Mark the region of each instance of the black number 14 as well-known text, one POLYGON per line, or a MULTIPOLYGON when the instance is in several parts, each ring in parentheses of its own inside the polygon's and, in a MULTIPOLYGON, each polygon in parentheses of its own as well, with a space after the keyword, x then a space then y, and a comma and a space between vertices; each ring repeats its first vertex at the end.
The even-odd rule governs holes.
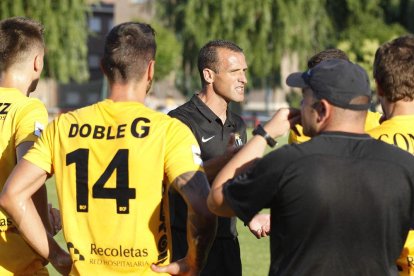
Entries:
MULTIPOLYGON (((116 199, 117 213, 120 214, 129 214, 129 199, 136 199, 136 192, 135 188, 129 188, 128 163, 128 149, 119 149, 103 173, 92 187, 92 198, 109 199, 116 199), (116 188, 109 188, 103 187, 108 180, 116 169, 116 188)), ((67 166, 73 163, 76 163, 76 187, 77 209, 78 212, 88 212, 89 205, 88 202, 88 171, 89 149, 80 148, 66 155, 66 164, 67 166)))

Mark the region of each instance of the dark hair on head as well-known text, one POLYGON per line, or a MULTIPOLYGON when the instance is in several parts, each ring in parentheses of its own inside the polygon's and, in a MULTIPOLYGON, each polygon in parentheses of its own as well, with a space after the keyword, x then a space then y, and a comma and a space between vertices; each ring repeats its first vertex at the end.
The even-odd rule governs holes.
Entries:
POLYGON ((130 81, 138 80, 142 78, 147 68, 150 61, 155 59, 156 50, 155 31, 149 24, 132 22, 127 22, 114 27, 107 36, 105 45, 104 54, 101 62, 103 71, 108 78, 109 82, 117 82, 124 83, 130 81))
POLYGON ((342 59, 348 61, 349 61, 349 57, 346 54, 346 53, 339 49, 333 48, 331 49, 327 49, 320 52, 316 54, 309 59, 307 64, 308 68, 309 69, 314 67, 321 62, 326 60, 335 59, 342 59))
POLYGON ((214 40, 209 42, 202 47, 199 52, 198 59, 198 68, 202 84, 203 86, 205 83, 203 72, 204 68, 208 68, 212 70, 217 73, 219 70, 219 64, 220 62, 218 56, 217 49, 226 49, 235 52, 239 53, 243 53, 243 49, 234 43, 230 41, 222 40, 214 40))
POLYGON ((377 50, 375 56, 373 70, 373 74, 374 78, 383 91, 384 95, 388 101, 393 102, 403 100, 414 101, 414 35, 406 35, 397 38, 380 46, 377 50))
POLYGON ((7 70, 9 67, 26 59, 28 54, 35 48, 44 49, 44 44, 43 33, 44 29, 42 24, 32 19, 21 17, 13 17, 0 21, 0 72, 7 70))

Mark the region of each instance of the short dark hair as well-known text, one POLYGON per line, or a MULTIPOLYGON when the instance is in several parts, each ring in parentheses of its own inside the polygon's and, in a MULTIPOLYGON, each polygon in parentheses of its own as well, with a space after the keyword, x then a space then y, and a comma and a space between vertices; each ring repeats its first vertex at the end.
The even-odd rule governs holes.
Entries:
POLYGON ((393 102, 404 100, 414 101, 414 35, 406 35, 397 38, 380 46, 377 50, 375 56, 373 70, 373 76, 384 93, 384 95, 388 101, 393 102))
POLYGON ((14 64, 20 62, 26 58, 26 54, 28 53, 37 47, 43 49, 44 49, 44 41, 43 34, 44 28, 42 24, 32 19, 21 17, 13 17, 0 21, 0 72, 4 71, 14 64))
POLYGON ((346 53, 339 49, 333 48, 331 49, 327 49, 320 52, 316 54, 309 59, 307 64, 308 68, 309 69, 314 67, 321 62, 326 60, 335 59, 340 59, 344 60, 349 61, 349 58, 346 53))
POLYGON ((214 40, 209 42, 202 47, 199 52, 198 59, 198 68, 202 84, 203 86, 205 83, 203 72, 204 68, 208 68, 218 73, 219 67, 219 63, 220 63, 217 52, 218 49, 227 49, 231 51, 239 53, 243 53, 243 49, 234 43, 230 41, 222 40, 214 40))
POLYGON ((133 80, 138 80, 142 78, 150 61, 155 59, 156 50, 155 31, 149 24, 133 22, 127 22, 114 27, 107 36, 105 45, 104 54, 101 63, 103 71, 108 78, 109 82, 119 82, 124 83, 133 80))

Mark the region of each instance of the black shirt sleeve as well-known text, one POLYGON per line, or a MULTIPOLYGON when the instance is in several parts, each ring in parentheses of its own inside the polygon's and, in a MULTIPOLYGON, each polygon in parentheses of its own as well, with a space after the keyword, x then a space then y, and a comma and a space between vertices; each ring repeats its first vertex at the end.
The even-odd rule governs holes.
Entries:
POLYGON ((267 155, 263 158, 258 160, 249 170, 237 176, 233 179, 228 181, 223 187, 223 192, 225 200, 229 204, 236 214, 244 223, 248 223, 259 211, 270 206, 278 191, 280 182, 285 165, 281 160, 283 160, 283 150, 280 149, 267 155))

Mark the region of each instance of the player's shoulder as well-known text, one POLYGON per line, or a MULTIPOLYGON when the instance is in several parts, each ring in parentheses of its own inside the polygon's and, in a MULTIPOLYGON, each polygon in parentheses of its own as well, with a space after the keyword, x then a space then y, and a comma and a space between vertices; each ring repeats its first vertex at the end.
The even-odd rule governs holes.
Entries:
POLYGON ((170 116, 176 118, 182 117, 186 117, 189 115, 193 114, 195 110, 195 105, 191 102, 193 101, 188 101, 183 104, 172 110, 167 114, 170 116))
POLYGON ((187 125, 191 125, 193 120, 195 117, 196 107, 192 101, 189 101, 170 111, 168 114, 170 117, 175 118, 187 125))
POLYGON ((12 104, 16 107, 16 110, 40 110, 46 110, 46 108, 44 104, 40 99, 31 97, 22 97, 17 101, 12 104))
POLYGON ((391 134, 396 132, 397 130, 398 132, 398 126, 394 124, 391 120, 386 120, 379 125, 375 127, 368 130, 367 133, 372 137, 376 139, 380 138, 378 137, 384 134, 391 134))
POLYGON ((43 102, 36 98, 23 97, 19 100, 10 104, 10 108, 7 112, 14 118, 18 121, 23 120, 40 120, 43 124, 47 124, 48 113, 46 108, 43 102))

